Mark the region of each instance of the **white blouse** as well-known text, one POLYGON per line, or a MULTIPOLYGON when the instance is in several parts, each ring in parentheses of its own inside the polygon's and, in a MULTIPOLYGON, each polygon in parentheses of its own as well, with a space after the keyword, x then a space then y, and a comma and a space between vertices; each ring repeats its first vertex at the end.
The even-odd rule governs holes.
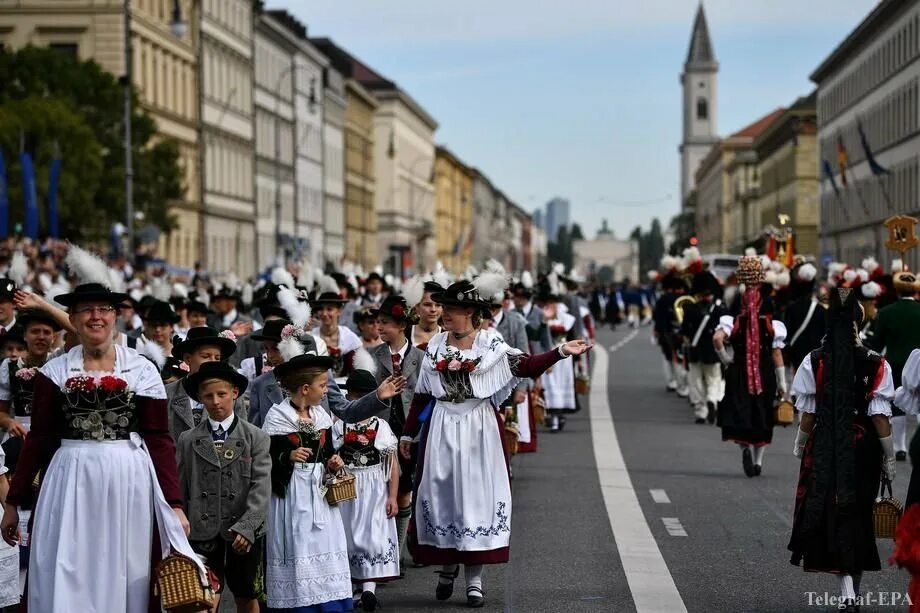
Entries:
MULTIPOLYGON (((774 336, 772 346, 773 349, 781 349, 785 347, 785 340, 787 336, 787 328, 782 321, 773 320, 772 324, 774 332, 774 336)), ((720 317, 717 329, 722 331, 729 337, 733 330, 734 318, 729 315, 724 315, 720 317)))
POLYGON ((907 414, 916 415, 920 415, 920 349, 914 349, 911 353, 902 371, 902 375, 901 386, 895 391, 894 404, 907 414))
MULTIPOLYGON (((805 413, 816 413, 816 397, 817 389, 811 362, 811 354, 805 356, 805 358, 796 372, 793 382, 791 394, 795 397, 795 404, 797 409, 805 413)), ((895 395, 890 365, 884 360, 884 374, 878 387, 872 393, 867 413, 869 416, 876 415, 891 416, 891 403, 895 395)))
POLYGON ((83 347, 78 345, 68 352, 49 361, 39 371, 53 381, 62 390, 67 379, 77 375, 89 375, 99 377, 110 374, 123 378, 128 384, 128 388, 137 395, 153 399, 166 399, 165 389, 156 366, 146 358, 133 349, 115 344, 116 356, 115 370, 111 373, 89 372, 85 370, 83 360, 83 347))

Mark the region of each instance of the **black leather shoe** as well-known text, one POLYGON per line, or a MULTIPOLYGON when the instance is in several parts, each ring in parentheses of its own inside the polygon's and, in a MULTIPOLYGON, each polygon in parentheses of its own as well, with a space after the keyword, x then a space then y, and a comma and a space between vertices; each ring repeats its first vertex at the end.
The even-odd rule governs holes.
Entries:
POLYGON ((742 463, 744 472, 746 476, 750 478, 754 476, 754 468, 752 455, 751 451, 749 447, 745 446, 742 453, 742 463))
POLYGON ((706 419, 704 418, 699 417, 695 419, 695 424, 704 424, 706 423, 706 419))
POLYGON ((362 593, 360 601, 361 603, 361 608, 365 611, 375 611, 378 603, 375 593, 368 591, 362 593))
POLYGON ((484 605, 484 598, 481 589, 476 587, 467 587, 467 606, 471 608, 482 608, 484 605))
POLYGON ((754 464, 754 475, 756 476, 760 476, 762 472, 762 467, 759 465, 754 464))
POLYGON ((709 401, 707 404, 708 411, 707 420, 709 424, 714 424, 717 416, 716 407, 715 403, 709 401))
POLYGON ((849 599, 844 602, 841 602, 838 606, 838 610, 842 611, 846 613, 858 613, 860 608, 856 605, 856 601, 853 599, 849 599))
POLYGON ((904 451, 897 451, 896 454, 896 461, 902 462, 907 460, 907 453, 904 451))
POLYGON ((459 576, 459 564, 457 568, 453 573, 443 571, 439 571, 435 574, 439 575, 439 580, 436 589, 436 600, 443 601, 448 599, 452 596, 454 587, 454 580, 459 576), (443 582, 442 579, 449 579, 448 583, 443 582))

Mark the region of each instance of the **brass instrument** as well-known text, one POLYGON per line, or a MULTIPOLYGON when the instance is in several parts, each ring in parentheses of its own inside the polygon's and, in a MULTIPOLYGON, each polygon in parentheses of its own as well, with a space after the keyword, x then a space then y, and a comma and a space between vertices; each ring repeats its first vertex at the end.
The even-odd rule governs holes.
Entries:
POLYGON ((684 318, 684 309, 687 304, 697 304, 697 299, 690 295, 683 295, 676 299, 673 306, 675 315, 675 319, 678 325, 682 325, 684 318))

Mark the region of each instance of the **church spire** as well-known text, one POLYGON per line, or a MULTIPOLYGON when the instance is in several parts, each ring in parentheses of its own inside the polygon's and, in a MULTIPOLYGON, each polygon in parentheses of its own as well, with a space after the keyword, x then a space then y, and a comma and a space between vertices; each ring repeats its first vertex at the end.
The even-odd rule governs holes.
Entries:
POLYGON ((709 34, 704 8, 702 2, 700 2, 696 16, 685 66, 685 71, 690 71, 694 69, 717 69, 718 66, 709 34))

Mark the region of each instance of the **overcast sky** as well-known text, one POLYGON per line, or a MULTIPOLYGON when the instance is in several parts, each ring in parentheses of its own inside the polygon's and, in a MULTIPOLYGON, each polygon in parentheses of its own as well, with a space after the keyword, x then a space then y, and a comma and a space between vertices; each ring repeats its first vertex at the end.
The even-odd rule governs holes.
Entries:
MULTIPOLYGON (((618 236, 625 236, 637 223, 645 226, 657 215, 665 225, 679 208, 679 164, 677 148, 681 137, 681 91, 678 79, 687 51, 697 0, 391 0, 267 0, 268 8, 287 8, 306 24, 310 36, 327 36, 400 85, 437 119, 436 143, 445 144, 464 161, 483 170, 497 186, 527 210, 534 210, 556 194, 571 199, 573 218, 592 236, 605 216, 618 236)), ((708 0, 704 3, 716 56, 719 62, 718 131, 723 136, 811 91, 810 73, 877 3, 871 0, 708 0)))

